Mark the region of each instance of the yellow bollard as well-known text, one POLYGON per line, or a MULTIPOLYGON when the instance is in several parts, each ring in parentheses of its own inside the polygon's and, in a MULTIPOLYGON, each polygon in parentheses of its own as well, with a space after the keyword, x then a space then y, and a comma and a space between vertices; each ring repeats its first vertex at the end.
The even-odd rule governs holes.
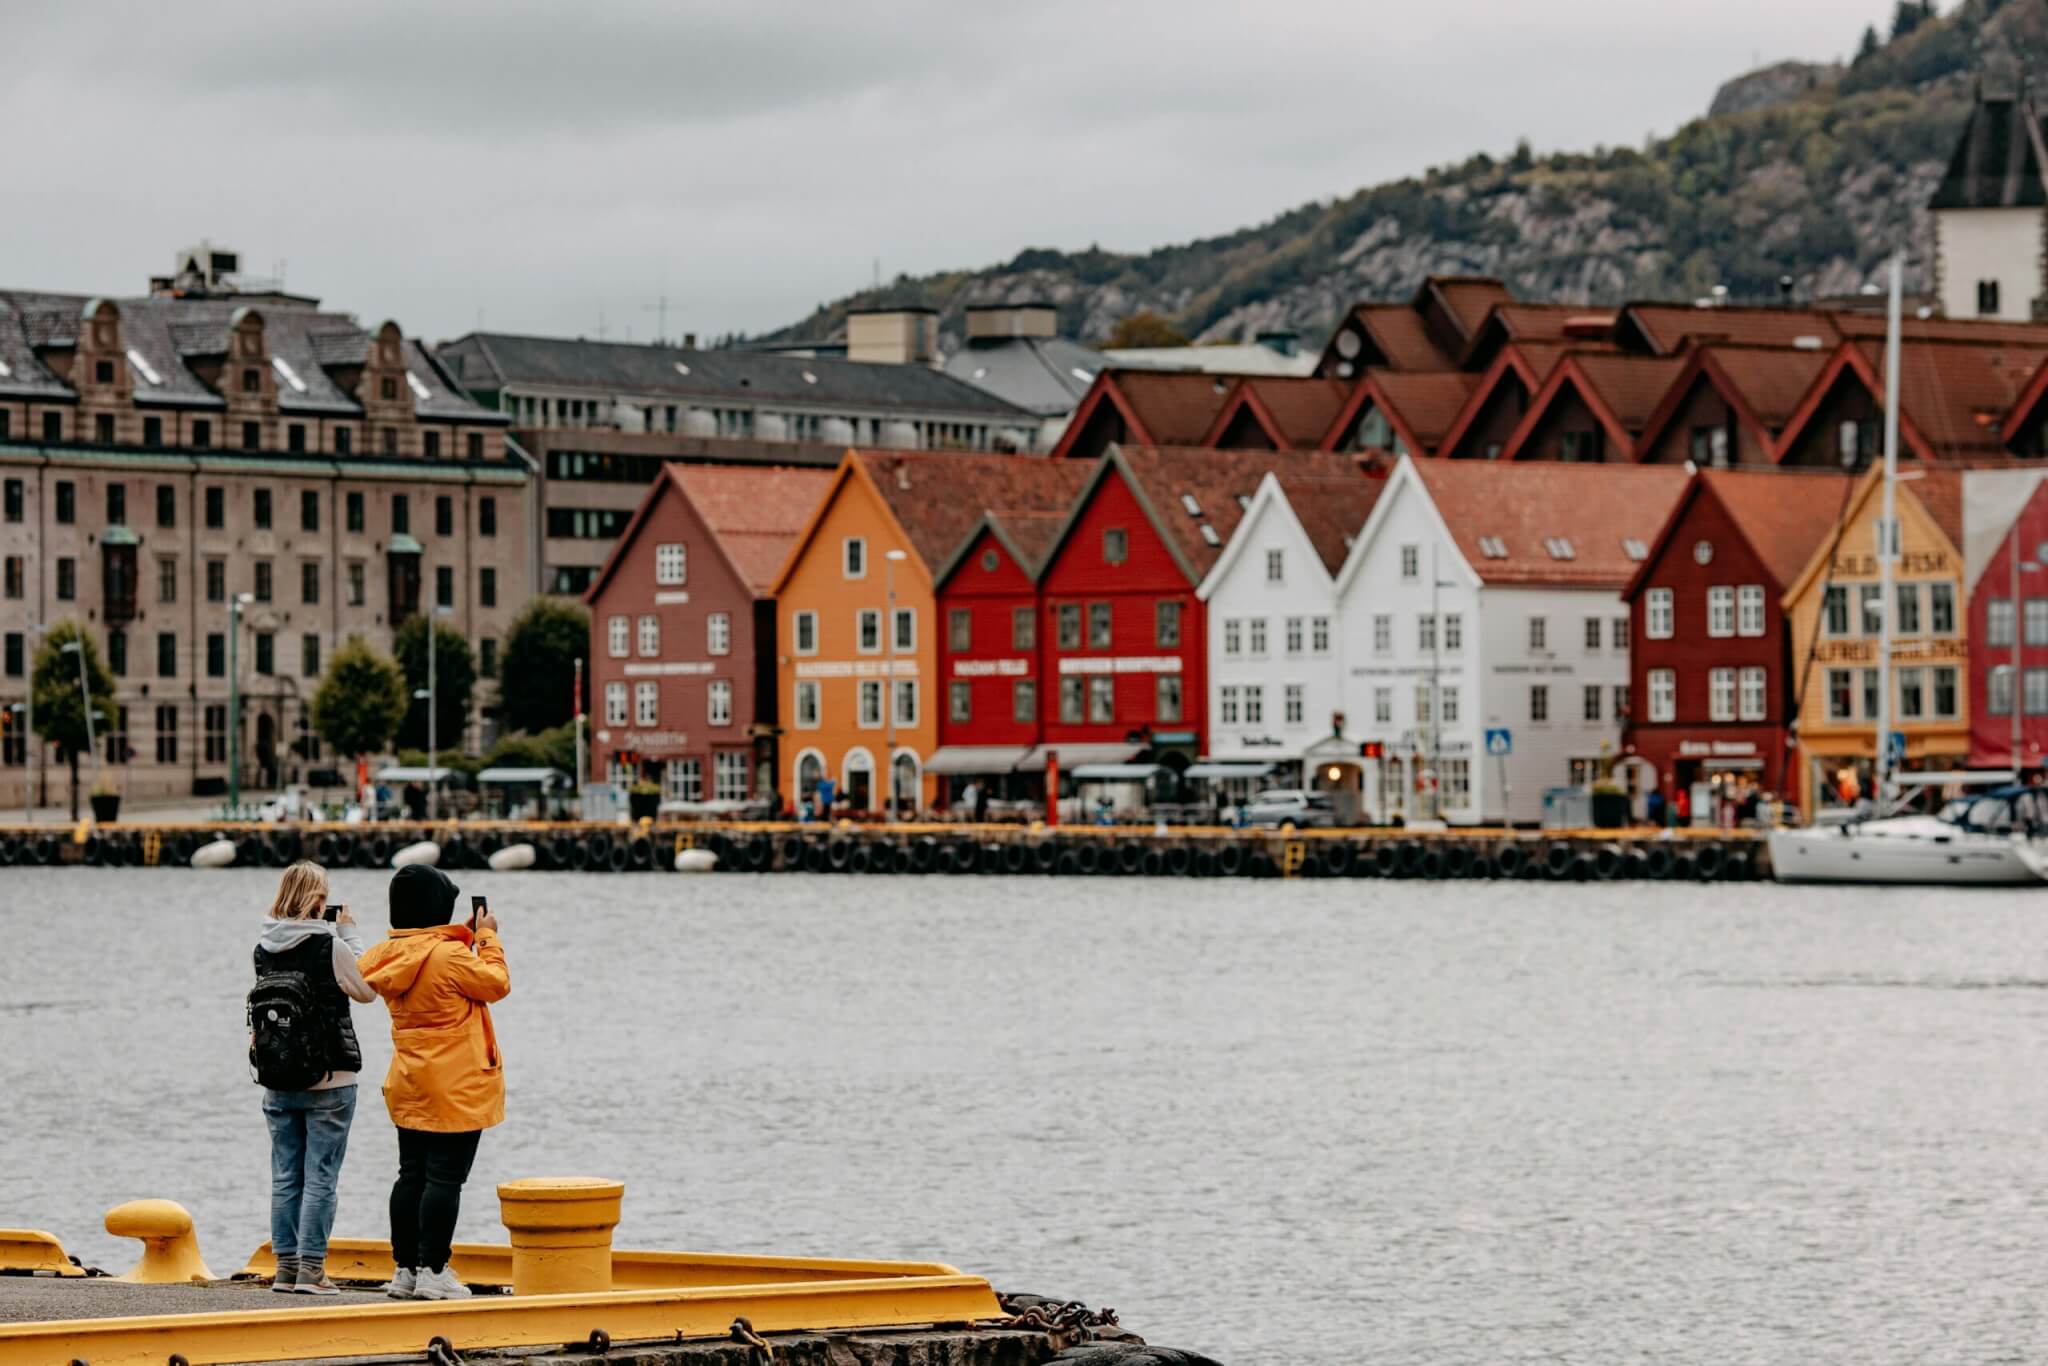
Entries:
POLYGON ((140 1239, 145 1247, 141 1263, 124 1275, 114 1278, 126 1282, 158 1284, 216 1280, 202 1260, 191 1214, 174 1200, 150 1199, 126 1202, 107 1212, 104 1228, 112 1235, 140 1239))
POLYGON ((611 1267, 613 1233, 620 1216, 623 1182, 596 1178, 544 1178, 509 1181, 498 1186, 502 1220, 508 1230, 512 1253, 513 1294, 520 1295, 609 1292, 612 1288, 611 1267))

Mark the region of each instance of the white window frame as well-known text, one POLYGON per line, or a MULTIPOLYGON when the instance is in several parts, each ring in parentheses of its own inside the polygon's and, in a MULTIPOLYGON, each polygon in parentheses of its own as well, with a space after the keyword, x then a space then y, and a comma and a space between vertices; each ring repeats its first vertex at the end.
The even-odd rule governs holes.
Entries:
POLYGON ((613 614, 608 617, 607 626, 607 655, 612 658, 630 658, 631 632, 630 618, 624 614, 613 614))
POLYGON ((1262 617, 1249 618, 1248 633, 1248 646, 1250 655, 1255 658, 1264 658, 1267 653, 1267 619, 1262 617))
POLYGON ((793 653, 803 656, 812 656, 818 652, 818 613, 814 610, 804 610, 793 613, 791 630, 793 653), (809 644, 805 644, 806 626, 808 626, 809 644))
POLYGON ((1377 685, 1374 689, 1373 699, 1374 703, 1374 723, 1382 725, 1392 724, 1393 688, 1388 685, 1377 685))
POLYGON ((1454 684, 1441 685, 1438 691, 1439 720, 1441 724, 1448 725, 1458 724, 1460 717, 1459 688, 1454 684))
POLYGON ((1755 638, 1764 636, 1766 616, 1764 587, 1760 585, 1748 584, 1740 586, 1737 595, 1737 634, 1742 637, 1755 638))
POLYGON ((847 537, 842 539, 842 578, 850 580, 865 579, 868 561, 866 553, 866 541, 864 537, 847 537), (858 559, 858 568, 854 569, 853 562, 858 559))
POLYGON ((1399 547, 1399 560, 1400 578, 1405 581, 1412 581, 1419 578, 1419 545, 1407 544, 1399 547))
POLYGON ((1667 588, 1651 588, 1645 592, 1645 638, 1659 640, 1673 638, 1675 617, 1674 602, 1674 590, 1667 588))
POLYGON ((817 729, 821 724, 822 705, 821 686, 819 680, 798 680, 795 685, 794 710, 796 727, 802 729, 817 729))
POLYGON ((707 685, 707 724, 715 726, 723 726, 732 724, 732 682, 725 679, 712 679, 707 685))
POLYGON ((1285 580, 1284 559, 1284 551, 1280 549, 1268 549, 1265 554, 1265 579, 1267 583, 1284 584, 1285 580))
POLYGON ((657 682, 644 680, 634 683, 634 725, 642 727, 653 727, 659 725, 659 686, 657 682))
POLYGON ((1377 654, 1385 654, 1391 652, 1392 615, 1383 613, 1373 615, 1373 651, 1377 654))
POLYGON ((1676 703, 1676 676, 1674 670, 1667 668, 1650 669, 1646 675, 1647 693, 1647 720, 1651 723, 1671 723, 1675 721, 1676 703))
POLYGON ((1533 653, 1548 653, 1547 636, 1547 618, 1542 615, 1532 615, 1528 620, 1528 648, 1533 653))
POLYGON ((892 680, 895 686, 892 690, 897 707, 896 722, 898 727, 915 727, 920 724, 921 704, 917 679, 899 679, 892 680), (903 706, 907 699, 908 706, 903 706))
POLYGON ((622 680, 605 683, 604 694, 604 707, 605 725, 624 726, 627 722, 628 706, 626 685, 622 680))
POLYGON ((660 586, 678 586, 687 583, 687 557, 684 543, 659 543, 655 548, 655 583, 660 586))
POLYGON ((1738 716, 1742 721, 1762 721, 1766 719, 1768 705, 1767 670, 1761 666, 1745 666, 1740 669, 1738 677, 1738 716))
POLYGON ((1222 625, 1222 649, 1225 656, 1235 657, 1241 655, 1242 639, 1241 618, 1225 618, 1222 625))
POLYGON ((858 653, 866 655, 877 655, 883 653, 883 614, 880 608, 863 608, 856 611, 855 645, 858 653), (874 626, 874 644, 866 644, 868 622, 872 619, 874 626))
POLYGON ((1454 652, 1462 650, 1462 613, 1452 612, 1443 614, 1440 625, 1442 640, 1442 649, 1454 652))
POLYGON ((636 638, 638 655, 643 658, 658 658, 660 654, 660 643, 661 633, 659 616, 653 614, 643 614, 638 617, 636 638))
POLYGON ((1330 647, 1330 617, 1322 615, 1311 617, 1311 652, 1315 655, 1327 655, 1330 647))
POLYGON ((1737 694, 1736 669, 1724 666, 1709 669, 1709 719, 1715 722, 1733 722, 1737 717, 1737 694))
POLYGON ((856 720, 858 727, 864 729, 882 729, 885 719, 882 680, 878 679, 858 679, 856 720), (869 719, 871 701, 873 720, 869 719))
POLYGON ((1305 724, 1305 686, 1300 683, 1286 683, 1283 692, 1283 723, 1290 726, 1300 726, 1305 724))
POLYGON ((914 608, 896 607, 891 629, 895 639, 895 649, 897 653, 913 652, 917 647, 917 626, 918 614, 914 608), (907 640, 903 628, 907 623, 908 629, 907 640))
POLYGON ((716 656, 728 655, 731 651, 731 619, 729 613, 708 613, 706 618, 707 638, 707 653, 716 656))
POLYGON ((1219 690, 1218 720, 1221 725, 1235 725, 1239 723, 1239 688, 1235 685, 1222 685, 1219 690))
POLYGON ((714 751, 714 799, 721 801, 743 801, 747 799, 749 788, 750 757, 744 750, 714 751))

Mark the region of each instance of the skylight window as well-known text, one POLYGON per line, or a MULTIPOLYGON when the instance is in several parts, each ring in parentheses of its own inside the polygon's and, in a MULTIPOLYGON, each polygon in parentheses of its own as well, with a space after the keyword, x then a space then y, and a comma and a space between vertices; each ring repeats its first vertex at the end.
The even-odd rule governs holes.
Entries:
MULTIPOLYGON (((132 347, 126 350, 126 356, 133 370, 141 374, 148 383, 154 386, 161 386, 163 382, 161 376, 141 353, 132 347)), ((4 366, 0 366, 0 376, 6 373, 4 366)))
POLYGON ((431 401, 433 396, 431 390, 409 369, 406 373, 407 382, 418 401, 431 401))
POLYGON ((287 361, 278 357, 272 357, 272 363, 275 373, 297 393, 308 393, 308 386, 287 361))
POLYGON ((11 369, 5 361, 0 361, 0 378, 5 378, 11 376, 11 369))
POLYGON ((1623 543, 1624 552, 1630 560, 1641 562, 1647 559, 1647 546, 1641 540, 1633 538, 1624 538, 1623 543))
POLYGON ((1241 493, 1236 495, 1236 500, 1241 510, 1248 510, 1250 502, 1250 496, 1241 493))
POLYGON ((1192 494, 1184 492, 1180 497, 1181 503, 1184 509, 1190 516, 1199 517, 1203 515, 1199 504, 1192 494))
POLYGON ((1567 561, 1575 558, 1575 551, 1570 539, 1559 537, 1553 537, 1545 539, 1545 546, 1552 558, 1561 561, 1567 561))
POLYGON ((1506 559, 1507 552, 1504 543, 1500 538, 1489 536, 1482 536, 1479 540, 1479 545, 1483 556, 1493 559, 1506 559))
POLYGON ((976 380, 984 379, 988 373, 988 366, 976 367, 971 376, 976 380))
POLYGON ((1079 367, 1071 367, 1070 374, 1083 383, 1092 383, 1095 377, 1094 373, 1079 367))
POLYGON ((687 377, 691 374, 689 365, 679 360, 673 363, 674 369, 679 375, 687 377))
POLYGON ((817 376, 811 370, 806 369, 801 372, 803 380, 809 384, 815 385, 817 382, 817 376))
POLYGON ((1200 531, 1205 543, 1213 547, 1221 545, 1221 540, 1216 530, 1212 525, 1205 522, 1200 526, 1200 531))

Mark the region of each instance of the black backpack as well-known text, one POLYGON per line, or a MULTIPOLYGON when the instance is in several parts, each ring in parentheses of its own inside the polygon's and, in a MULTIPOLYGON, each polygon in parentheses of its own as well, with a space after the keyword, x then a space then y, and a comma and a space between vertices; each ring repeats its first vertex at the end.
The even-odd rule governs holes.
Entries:
POLYGON ((304 1092, 330 1074, 328 1038, 331 1028, 317 1000, 313 984, 303 971, 284 969, 261 973, 246 1000, 246 1017, 250 1034, 249 1060, 254 1080, 270 1090, 304 1092))

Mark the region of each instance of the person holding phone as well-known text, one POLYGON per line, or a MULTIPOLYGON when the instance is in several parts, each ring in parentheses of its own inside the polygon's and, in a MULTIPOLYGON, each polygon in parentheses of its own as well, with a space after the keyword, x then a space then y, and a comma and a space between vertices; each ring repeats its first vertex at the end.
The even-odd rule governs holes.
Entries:
POLYGON ((325 1273, 325 1256, 335 1214, 339 1179, 354 1111, 362 1057, 350 1016, 350 1000, 368 1003, 376 997, 356 966, 364 942, 345 906, 331 905, 325 869, 303 860, 286 868, 254 953, 257 984, 248 997, 251 1066, 264 1091, 262 1105, 271 1136, 271 1242, 277 1266, 271 1289, 319 1296, 339 1293, 325 1273))
POLYGON ((496 920, 477 896, 466 924, 451 923, 459 890, 436 868, 416 864, 400 869, 390 883, 390 936, 364 954, 359 963, 368 985, 386 1001, 391 1017, 394 1054, 384 1087, 385 1102, 398 1132, 399 1172, 390 1197, 391 1242, 397 1270, 385 1293, 400 1299, 456 1299, 470 1293, 447 1265, 463 1189, 483 1131, 504 1119, 504 1074, 488 1006, 509 994, 510 982, 496 920))

